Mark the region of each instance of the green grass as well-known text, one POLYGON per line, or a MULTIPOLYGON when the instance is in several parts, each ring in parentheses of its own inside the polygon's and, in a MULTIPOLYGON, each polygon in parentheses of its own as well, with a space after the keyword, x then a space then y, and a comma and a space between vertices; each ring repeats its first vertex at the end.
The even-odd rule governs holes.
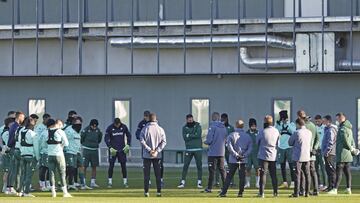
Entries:
MULTIPOLYGON (((288 203, 292 202, 307 203, 314 202, 318 203, 323 202, 345 202, 347 203, 360 201, 360 172, 356 171, 353 172, 353 195, 349 196, 341 193, 344 189, 343 183, 338 196, 331 196, 321 193, 319 197, 314 197, 293 199, 289 199, 288 196, 293 191, 289 190, 280 190, 280 196, 274 199, 271 194, 271 190, 266 190, 266 199, 259 199, 255 197, 258 191, 257 189, 246 189, 244 198, 240 199, 236 198, 237 188, 231 189, 228 194, 228 198, 217 198, 218 188, 214 188, 212 194, 204 194, 199 192, 202 190, 196 189, 196 174, 195 169, 191 168, 189 172, 186 189, 176 189, 181 173, 181 168, 165 168, 165 189, 162 190, 163 197, 159 198, 154 197, 156 190, 154 185, 155 181, 152 176, 152 186, 150 190, 150 198, 143 198, 143 176, 141 168, 128 168, 130 188, 126 189, 122 188, 122 178, 119 171, 119 167, 114 171, 113 184, 113 189, 107 189, 107 172, 105 168, 100 168, 98 172, 98 184, 103 187, 95 190, 77 191, 70 191, 74 198, 66 199, 60 197, 61 193, 58 194, 59 198, 51 198, 50 192, 36 192, 32 193, 38 198, 22 198, 10 196, 0 195, 0 203, 5 203, 9 202, 13 203, 24 202, 28 203, 51 202, 72 202, 76 203, 89 202, 97 203, 124 202, 144 202, 167 203, 184 203, 188 202, 195 203, 210 202, 208 203, 231 202, 237 201, 242 202, 249 202, 253 203, 257 202, 268 203, 273 202, 280 203, 284 202, 288 203)), ((206 184, 207 172, 204 168, 203 180, 206 184)), ((34 179, 34 185, 37 185, 37 176, 35 172, 34 179)))

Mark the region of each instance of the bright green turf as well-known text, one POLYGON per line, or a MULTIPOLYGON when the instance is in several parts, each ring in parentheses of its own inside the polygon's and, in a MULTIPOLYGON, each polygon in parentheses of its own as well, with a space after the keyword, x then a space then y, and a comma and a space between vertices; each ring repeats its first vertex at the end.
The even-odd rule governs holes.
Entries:
MULTIPOLYGON (((61 193, 58 193, 59 198, 51 198, 49 192, 45 193, 37 192, 32 193, 39 198, 22 198, 0 195, 0 203, 15 202, 37 203, 40 202, 72 202, 76 203, 87 202, 101 203, 120 202, 143 202, 176 203, 182 203, 189 202, 193 203, 212 202, 260 202, 264 203, 277 201, 275 203, 290 202, 294 202, 305 203, 314 202, 318 203, 322 202, 326 203, 335 202, 345 202, 347 203, 360 201, 360 172, 353 172, 353 195, 348 196, 341 193, 344 189, 343 184, 340 191, 340 194, 336 197, 322 194, 318 197, 314 197, 293 199, 289 199, 288 195, 293 191, 289 190, 280 190, 280 196, 276 199, 272 197, 270 190, 266 190, 266 199, 259 199, 255 197, 257 193, 257 189, 250 189, 245 191, 245 197, 241 199, 236 198, 237 190, 236 188, 229 191, 227 198, 216 198, 219 188, 214 188, 212 194, 206 194, 200 193, 200 189, 196 189, 196 173, 194 168, 191 168, 187 182, 186 189, 176 189, 181 173, 181 168, 169 168, 165 169, 165 189, 162 191, 163 197, 159 198, 155 197, 156 188, 153 184, 150 190, 150 198, 143 198, 143 176, 141 168, 129 168, 129 182, 130 188, 126 189, 122 188, 122 179, 119 171, 119 167, 117 167, 114 174, 113 181, 113 189, 106 189, 107 179, 107 171, 103 168, 99 169, 97 183, 104 188, 95 190, 77 191, 70 191, 74 198, 68 199, 61 198, 61 193)), ((206 182, 207 171, 204 169, 203 181, 206 182)), ((34 177, 34 185, 36 185, 37 177, 34 177)), ((155 183, 154 177, 151 183, 155 183)))

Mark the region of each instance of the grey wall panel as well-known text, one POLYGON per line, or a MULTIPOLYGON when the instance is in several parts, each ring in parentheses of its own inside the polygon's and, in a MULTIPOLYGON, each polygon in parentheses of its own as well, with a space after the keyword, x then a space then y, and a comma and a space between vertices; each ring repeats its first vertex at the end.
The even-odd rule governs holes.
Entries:
POLYGON ((106 17, 105 13, 106 11, 106 7, 105 0, 88 0, 88 22, 105 22, 105 17, 106 17))
MULTIPOLYGON (((45 23, 60 23, 61 21, 61 0, 43 0, 44 2, 44 11, 45 23)), ((66 11, 64 11, 64 21, 66 18, 66 11)), ((66 8, 65 5, 66 5, 64 2, 64 9, 66 8)))
MULTIPOLYGON (((134 51, 134 73, 141 74, 143 73, 148 74, 153 74, 157 73, 157 56, 156 51, 148 49, 137 49, 135 50, 134 51)), ((160 54, 160 58, 162 57, 160 54)))
POLYGON ((273 6, 272 4, 273 13, 273 17, 284 17, 284 1, 289 1, 287 0, 273 0, 273 6))
MULTIPOLYGON (((265 13, 266 11, 265 0, 246 0, 246 18, 263 18, 266 16, 265 13)), ((284 15, 284 0, 273 0, 273 16, 276 17, 283 17, 284 15)), ((270 0, 269 1, 269 17, 270 15, 271 7, 270 0)), ((314 0, 310 0, 312 1, 314 0)))
POLYGON ((99 41, 87 40, 84 42, 83 51, 83 74, 90 74, 94 75, 95 74, 105 74, 105 58, 104 41, 99 41))
POLYGON ((0 1, 0 25, 11 24, 11 1, 0 1))
POLYGON ((42 75, 57 75, 61 74, 61 70, 60 55, 61 55, 60 44, 59 40, 53 39, 51 40, 39 40, 39 74, 42 75))
POLYGON ((157 1, 159 0, 139 0, 139 13, 140 21, 156 21, 158 16, 158 5, 157 1))
MULTIPOLYGON (((166 20, 179 20, 183 19, 184 15, 184 1, 186 0, 165 0, 165 10, 166 20)), ((189 2, 187 2, 187 16, 189 16, 188 8, 189 2)))
POLYGON ((35 40, 15 40, 15 63, 14 65, 15 75, 32 75, 36 74, 36 61, 35 40))
MULTIPOLYGON (((272 114, 272 98, 292 98, 293 116, 298 109, 304 109, 311 116, 318 114, 324 115, 329 114, 334 116, 339 111, 345 112, 352 123, 356 126, 356 98, 360 95, 353 89, 360 85, 357 75, 314 75, 310 77, 306 75, 273 75, 269 76, 225 76, 219 80, 216 76, 161 77, 112 77, 60 78, 0 78, 0 85, 0 94, 8 96, 0 100, 1 109, 0 113, 3 118, 9 109, 19 109, 27 112, 27 99, 32 98, 46 98, 47 111, 57 118, 66 118, 67 110, 74 109, 84 118, 86 124, 93 118, 98 118, 102 129, 112 121, 112 102, 114 98, 131 98, 132 111, 131 116, 131 132, 135 132, 138 121, 142 119, 142 113, 146 108, 157 113, 160 123, 164 128, 168 136, 168 149, 178 149, 184 147, 180 129, 184 123, 185 115, 190 113, 190 98, 209 97, 211 111, 228 112, 230 119, 230 123, 234 123, 236 119, 242 118, 246 123, 250 116, 258 119, 258 126, 262 127, 262 119, 265 114, 272 114), (334 92, 342 91, 341 97, 334 97, 334 92), (321 84, 327 83, 327 88, 321 88, 321 84), (8 92, 18 92, 15 94, 8 94, 8 92), (349 88, 341 88, 338 84, 349 88)), ((133 146, 139 146, 138 142, 134 139, 133 146)))
POLYGON ((193 19, 210 19, 210 0, 192 0, 192 13, 193 19))
POLYGON ((68 39, 64 40, 64 74, 77 74, 79 73, 78 62, 78 41, 73 39, 68 39))
POLYGON ((219 18, 222 19, 234 19, 238 18, 238 0, 218 0, 219 8, 218 7, 219 13, 219 18))
POLYGON ((183 50, 181 49, 160 49, 160 73, 183 73, 184 69, 184 59, 183 50))
POLYGON ((36 9, 35 11, 36 5, 36 0, 20 0, 20 23, 23 24, 31 24, 36 22, 36 9))
POLYGON ((12 69, 11 49, 11 43, 10 41, 0 40, 0 62, 1 60, 0 67, 0 74, 5 75, 9 75, 12 73, 12 69))
MULTIPOLYGON (((329 8, 330 16, 350 16, 351 14, 351 1, 335 0, 328 0, 329 4, 329 8)), ((355 12, 360 10, 360 3, 358 0, 353 0, 353 15, 359 15, 360 13, 359 13, 355 14, 357 13, 355 12), (356 2, 358 1, 358 5, 357 3, 358 8, 356 8, 356 2)))
MULTIPOLYGON (((131 20, 131 0, 114 0, 114 8, 113 6, 114 14, 114 21, 127 21, 127 22, 131 20)), ((136 0, 132 0, 134 1, 134 20, 136 20, 136 0)), ((109 0, 109 19, 110 21, 110 16, 111 6, 110 1, 112 0, 109 0)))
MULTIPOLYGON (((69 12, 69 22, 76 22, 74 23, 78 22, 78 0, 69 0, 69 8, 70 8, 68 12, 69 12)), ((66 21, 66 16, 65 19, 66 21)))
MULTIPOLYGON (((301 10, 302 17, 318 17, 322 15, 322 0, 301 0, 301 10)), ((285 0, 285 16, 288 17, 293 17, 293 1, 291 0, 285 0)), ((300 0, 295 0, 295 15, 298 16, 299 16, 299 2, 300 0)), ((326 0, 324 2, 324 15, 327 16, 327 5, 328 1, 326 0)), ((334 8, 337 9, 339 8, 334 8)))
POLYGON ((211 69, 210 66, 210 52, 208 48, 201 48, 197 49, 188 49, 187 52, 187 62, 186 60, 187 72, 190 73, 209 73, 211 69), (198 60, 202 58, 206 60, 198 60))
POLYGON ((215 73, 237 73, 238 71, 238 50, 235 48, 214 48, 213 53, 213 68, 215 73))
POLYGON ((130 49, 126 48, 114 48, 109 45, 108 48, 109 48, 108 57, 108 68, 109 74, 130 74, 131 72, 131 53, 130 49))

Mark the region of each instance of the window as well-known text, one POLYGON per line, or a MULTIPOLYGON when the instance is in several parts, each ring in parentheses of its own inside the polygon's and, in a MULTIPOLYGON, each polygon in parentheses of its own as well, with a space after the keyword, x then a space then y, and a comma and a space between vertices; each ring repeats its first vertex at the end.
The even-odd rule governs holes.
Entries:
POLYGON ((125 124, 130 130, 130 100, 128 99, 124 99, 122 100, 114 100, 114 118, 120 118, 121 122, 125 124))
POLYGON ((273 110, 274 122, 279 120, 279 112, 283 110, 287 110, 288 112, 289 120, 291 120, 291 99, 274 99, 273 102, 273 110))
POLYGON ((209 99, 192 99, 191 102, 191 111, 195 121, 200 123, 202 128, 202 137, 204 138, 206 135, 208 131, 209 125, 209 112, 210 114, 209 103, 210 105, 209 99))
POLYGON ((43 123, 42 122, 42 118, 46 111, 45 108, 45 103, 46 103, 44 99, 29 99, 28 104, 28 111, 29 115, 33 114, 37 114, 35 115, 39 116, 39 121, 38 119, 37 124, 43 123))

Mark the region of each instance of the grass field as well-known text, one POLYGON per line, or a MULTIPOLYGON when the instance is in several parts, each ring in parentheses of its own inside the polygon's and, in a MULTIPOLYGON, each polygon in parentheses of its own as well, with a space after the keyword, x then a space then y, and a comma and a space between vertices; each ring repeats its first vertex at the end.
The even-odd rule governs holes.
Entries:
MULTIPOLYGON (((196 189, 196 176, 195 169, 191 169, 188 176, 187 184, 185 189, 176 189, 181 173, 181 168, 169 168, 165 169, 165 187, 162 192, 163 197, 159 198, 155 197, 156 188, 153 184, 150 190, 150 198, 143 198, 143 176, 141 168, 129 168, 129 184, 130 188, 126 189, 122 188, 122 180, 118 166, 114 173, 112 189, 107 189, 107 172, 105 168, 99 169, 97 182, 102 188, 94 190, 88 190, 70 191, 74 198, 66 199, 62 198, 60 192, 57 198, 51 198, 51 193, 47 192, 36 192, 32 193, 38 198, 22 198, 10 196, 0 195, 0 203, 5 203, 9 202, 13 203, 24 202, 28 203, 51 202, 66 202, 75 203, 90 202, 99 203, 122 202, 144 202, 167 203, 182 203, 189 202, 193 203, 214 202, 252 202, 250 203, 260 202, 264 203, 273 202, 279 203, 286 202, 292 202, 307 203, 314 202, 318 203, 322 202, 326 203, 333 202, 360 202, 360 171, 353 171, 353 195, 349 196, 342 193, 344 187, 343 183, 338 196, 331 196, 321 193, 319 197, 315 197, 292 199, 287 197, 293 191, 289 190, 280 190, 280 194, 278 198, 273 198, 270 190, 266 190, 266 199, 256 199, 257 189, 250 189, 246 190, 242 199, 236 198, 237 188, 231 189, 228 194, 228 198, 217 198, 219 188, 214 188, 212 194, 204 194, 199 192, 202 190, 196 189)), ((204 168, 203 182, 206 183, 207 172, 204 168)), ((34 178, 34 185, 36 185, 37 178, 34 178)), ((152 183, 155 183, 153 176, 152 183)))

